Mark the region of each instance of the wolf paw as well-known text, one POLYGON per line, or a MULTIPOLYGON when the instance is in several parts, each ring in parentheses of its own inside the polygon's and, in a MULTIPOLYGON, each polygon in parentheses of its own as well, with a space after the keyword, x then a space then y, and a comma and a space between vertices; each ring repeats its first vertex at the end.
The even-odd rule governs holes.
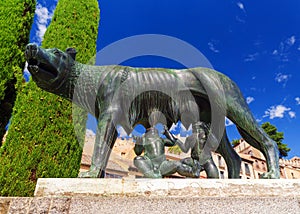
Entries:
POLYGON ((88 171, 84 172, 80 172, 78 176, 80 178, 103 178, 105 174, 104 170, 100 171, 102 170, 96 169, 91 169, 88 171))
POLYGON ((273 169, 268 172, 262 174, 260 178, 265 179, 279 179, 280 177, 280 172, 277 170, 273 169))

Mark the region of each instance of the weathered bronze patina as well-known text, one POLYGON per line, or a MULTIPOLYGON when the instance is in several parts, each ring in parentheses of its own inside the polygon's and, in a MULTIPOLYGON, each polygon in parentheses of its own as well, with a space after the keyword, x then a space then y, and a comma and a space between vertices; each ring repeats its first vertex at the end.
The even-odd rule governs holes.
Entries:
MULTIPOLYGON (((25 53, 28 64, 28 69, 32 75, 32 78, 42 89, 66 98, 92 113, 98 119, 98 127, 95 146, 90 171, 83 173, 80 177, 103 177, 105 168, 114 142, 117 137, 116 125, 120 124, 129 134, 136 124, 140 123, 149 128, 148 117, 153 110, 158 110, 166 116, 166 125, 169 127, 183 117, 183 109, 189 111, 194 108, 192 103, 196 103, 197 109, 197 114, 185 123, 182 119, 184 125, 197 122, 199 118, 208 125, 214 116, 211 112, 213 108, 223 109, 224 115, 220 114, 220 124, 224 123, 225 116, 234 122, 243 138, 250 144, 261 151, 267 159, 268 171, 262 178, 279 178, 278 150, 277 146, 259 126, 253 117, 239 89, 233 81, 223 74, 207 68, 192 68, 179 70, 150 68, 135 68, 124 66, 94 66, 82 64, 75 61, 75 57, 70 48, 66 52, 56 49, 43 49, 34 44, 28 44, 25 53), (186 93, 192 93, 194 101, 189 97, 186 93), (162 92, 170 90, 168 94, 162 92), (173 95, 179 98, 174 100, 173 95), (146 90, 141 90, 142 85, 146 90)), ((223 132, 218 150, 225 159, 229 170, 229 177, 238 178, 240 169, 240 159, 231 146, 224 130, 212 129, 223 132)), ((208 141, 208 145, 214 143, 208 141)))
MULTIPOLYGON (((188 177, 199 177, 200 171, 205 170, 207 178, 219 178, 219 173, 218 169, 213 160, 211 154, 212 151, 206 151, 208 157, 201 165, 199 161, 203 155, 205 143, 207 143, 207 137, 209 132, 209 128, 205 123, 201 122, 196 122, 192 127, 192 132, 193 132, 191 136, 187 137, 184 143, 178 139, 166 130, 165 134, 167 138, 179 146, 182 151, 186 153, 191 149, 191 157, 181 160, 182 165, 179 165, 177 171, 179 174, 184 175, 188 177)), ((214 140, 218 140, 215 137, 214 140)))
POLYGON ((170 175, 176 172, 177 165, 177 161, 167 161, 165 153, 165 146, 173 146, 176 144, 168 139, 163 139, 159 136, 158 131, 155 127, 150 127, 142 138, 137 138, 134 150, 137 156, 134 159, 134 165, 143 173, 146 178, 162 178, 163 176, 170 175), (142 152, 145 154, 142 156, 142 152))

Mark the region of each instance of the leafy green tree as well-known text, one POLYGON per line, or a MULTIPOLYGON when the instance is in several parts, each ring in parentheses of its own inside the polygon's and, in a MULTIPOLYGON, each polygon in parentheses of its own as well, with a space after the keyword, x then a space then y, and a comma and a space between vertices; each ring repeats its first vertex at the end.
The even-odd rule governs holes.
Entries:
MULTIPOLYGON (((38 177, 77 177, 79 171, 82 149, 80 144, 83 140, 85 129, 86 112, 81 113, 83 117, 78 126, 81 130, 76 132, 81 132, 79 143, 75 133, 72 117, 72 104, 60 97, 41 90, 37 87, 33 81, 29 81, 23 90, 17 97, 14 108, 12 121, 5 144, 2 147, 0 151, 0 194, 3 196, 32 196, 36 183, 38 177)), ((63 50, 69 47, 77 48, 77 53, 76 60, 86 64, 96 53, 96 42, 98 30, 99 16, 98 0, 76 0, 72 1, 66 0, 60 0, 57 5, 52 21, 46 32, 42 45, 45 48, 51 48, 56 47, 63 50)))
POLYGON ((23 79, 22 74, 25 63, 24 52, 25 46, 29 40, 29 31, 30 31, 33 19, 35 7, 35 0, 1 0, 0 3, 0 50, 0 64, 1 68, 0 77, 0 147, 1 145, 2 139, 5 132, 5 128, 11 116, 11 115, 17 92, 21 88, 23 79))
POLYGON ((239 139, 235 139, 230 143, 234 146, 235 146, 239 144, 240 142, 240 140, 239 139))
POLYGON ((282 144, 282 140, 284 139, 284 133, 282 132, 278 132, 276 127, 268 122, 264 123, 261 126, 264 130, 270 137, 272 139, 277 143, 279 151, 279 156, 280 158, 288 156, 288 152, 292 149, 288 148, 288 145, 283 143, 282 144))
POLYGON ((179 155, 183 152, 182 151, 178 145, 174 145, 176 146, 169 147, 168 150, 169 152, 175 154, 179 155))

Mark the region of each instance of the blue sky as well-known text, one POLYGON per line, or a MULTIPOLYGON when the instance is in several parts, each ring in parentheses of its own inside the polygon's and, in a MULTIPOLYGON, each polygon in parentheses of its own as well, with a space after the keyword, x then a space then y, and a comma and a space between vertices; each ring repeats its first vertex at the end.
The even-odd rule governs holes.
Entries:
MULTIPOLYGON (((100 0, 101 17, 97 45, 97 52, 112 43, 130 36, 145 34, 161 34, 178 38, 196 47, 209 61, 215 69, 227 75, 238 84, 248 102, 255 117, 260 124, 269 121, 284 133, 284 142, 292 149, 288 157, 300 156, 300 145, 298 139, 298 133, 300 126, 300 92, 299 88, 300 76, 300 0, 290 0, 285 3, 279 0, 269 1, 264 0, 240 1, 204 0, 200 1, 189 0, 183 1, 175 0, 171 1, 161 0, 133 0, 129 1, 115 0, 100 0)), ((38 0, 37 13, 30 40, 39 43, 51 19, 57 1, 48 1, 38 0)), ((158 57, 136 57, 121 64, 142 67, 159 67, 184 68, 180 63, 158 57)), ((236 128, 227 121, 227 128, 230 140, 239 138, 236 128)))

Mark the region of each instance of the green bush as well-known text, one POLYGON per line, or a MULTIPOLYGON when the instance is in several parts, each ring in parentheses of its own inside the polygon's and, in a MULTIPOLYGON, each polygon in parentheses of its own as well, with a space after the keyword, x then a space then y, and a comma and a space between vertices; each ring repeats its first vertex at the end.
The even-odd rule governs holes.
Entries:
POLYGON ((35 0, 1 0, 0 3, 0 62, 1 69, 0 76, 0 147, 1 145, 2 139, 5 132, 5 128, 11 116, 13 106, 16 98, 17 90, 21 88, 23 77, 22 79, 22 74, 25 63, 24 52, 25 46, 29 40, 29 33, 33 19, 35 7, 35 0))
MULTIPOLYGON (((38 88, 33 81, 30 81, 23 90, 22 94, 18 95, 14 109, 12 123, 9 129, 7 139, 0 151, 1 156, 0 177, 1 195, 6 196, 32 196, 34 191, 37 178, 42 177, 77 177, 79 171, 82 149, 80 145, 85 133, 86 112, 81 111, 81 115, 84 115, 78 126, 81 128, 81 134, 80 144, 76 137, 72 120, 72 104, 62 98, 44 91, 38 88)), ((51 48, 56 47, 63 50, 69 47, 75 47, 78 53, 76 59, 81 62, 85 63, 96 54, 96 42, 98 29, 99 15, 99 10, 97 0, 77 0, 73 1, 65 0, 60 0, 57 5, 52 21, 46 32, 42 45, 45 48, 51 48)))

